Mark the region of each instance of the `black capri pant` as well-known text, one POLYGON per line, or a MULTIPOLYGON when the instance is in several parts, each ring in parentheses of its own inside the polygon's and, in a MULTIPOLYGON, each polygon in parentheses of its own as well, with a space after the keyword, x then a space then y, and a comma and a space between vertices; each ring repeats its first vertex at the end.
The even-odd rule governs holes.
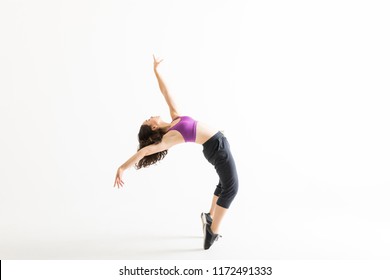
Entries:
POLYGON ((230 150, 230 146, 225 136, 220 132, 218 132, 203 144, 203 153, 206 159, 214 166, 219 177, 219 182, 215 190, 214 195, 219 197, 216 203, 220 206, 225 208, 229 208, 233 200, 237 193, 239 184, 238 181, 238 177, 236 169, 235 162, 230 150))

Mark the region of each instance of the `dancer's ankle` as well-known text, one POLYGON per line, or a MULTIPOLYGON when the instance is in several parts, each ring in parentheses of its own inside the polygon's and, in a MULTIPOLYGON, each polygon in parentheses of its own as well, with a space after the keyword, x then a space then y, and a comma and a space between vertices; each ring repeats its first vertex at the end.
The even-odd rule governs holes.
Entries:
POLYGON ((211 224, 210 228, 213 234, 218 234, 218 228, 213 225, 215 224, 211 224))

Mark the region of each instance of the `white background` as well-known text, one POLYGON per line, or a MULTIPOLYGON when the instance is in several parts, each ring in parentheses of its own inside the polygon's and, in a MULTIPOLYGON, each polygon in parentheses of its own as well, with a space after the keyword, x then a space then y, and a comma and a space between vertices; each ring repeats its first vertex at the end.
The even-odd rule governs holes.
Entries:
POLYGON ((389 189, 390 185, 390 109, 390 51, 390 10, 385 1, 89 1, 18 1, 0 0, 0 7, 0 171, 0 259, 373 259, 390 259, 389 189), (161 71, 182 112, 224 131, 230 142, 240 177, 240 191, 224 221, 221 233, 224 237, 208 251, 203 251, 200 212, 209 210, 213 191, 218 179, 211 165, 203 158, 201 146, 190 144, 173 147, 161 164, 140 171, 130 170, 124 175, 125 189, 113 189, 116 169, 136 151, 138 130, 142 121, 152 115, 161 115, 167 122, 169 114, 153 73, 153 53, 164 59, 161 71))

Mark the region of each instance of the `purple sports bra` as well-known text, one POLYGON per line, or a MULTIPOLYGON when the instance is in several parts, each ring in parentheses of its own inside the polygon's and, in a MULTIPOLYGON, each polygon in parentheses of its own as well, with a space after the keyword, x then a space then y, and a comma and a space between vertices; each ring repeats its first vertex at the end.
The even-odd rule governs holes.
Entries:
POLYGON ((196 138, 196 133, 197 121, 187 116, 180 116, 180 121, 168 130, 168 131, 173 130, 175 130, 179 132, 183 137, 186 143, 187 142, 195 142, 196 138))

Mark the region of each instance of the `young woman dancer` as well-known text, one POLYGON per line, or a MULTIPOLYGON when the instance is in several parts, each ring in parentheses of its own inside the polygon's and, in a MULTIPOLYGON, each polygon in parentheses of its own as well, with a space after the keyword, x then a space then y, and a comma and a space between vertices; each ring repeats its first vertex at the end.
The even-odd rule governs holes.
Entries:
POLYGON ((238 191, 238 178, 235 163, 231 153, 229 144, 225 136, 220 132, 211 128, 204 124, 195 120, 190 117, 181 115, 164 82, 157 69, 162 60, 156 59, 153 55, 154 61, 154 72, 157 78, 159 87, 164 97, 169 108, 172 121, 169 123, 164 121, 158 116, 152 117, 144 121, 140 128, 138 136, 139 144, 138 151, 123 164, 118 168, 115 180, 114 187, 123 187, 124 183, 122 179, 122 175, 125 170, 134 166, 138 169, 154 164, 163 159, 167 153, 168 149, 175 145, 187 142, 193 142, 203 145, 203 153, 207 160, 214 166, 219 177, 219 182, 215 189, 209 213, 202 213, 201 216, 203 224, 204 238, 204 249, 209 249, 214 242, 220 237, 219 232, 219 228, 222 220, 238 191))

